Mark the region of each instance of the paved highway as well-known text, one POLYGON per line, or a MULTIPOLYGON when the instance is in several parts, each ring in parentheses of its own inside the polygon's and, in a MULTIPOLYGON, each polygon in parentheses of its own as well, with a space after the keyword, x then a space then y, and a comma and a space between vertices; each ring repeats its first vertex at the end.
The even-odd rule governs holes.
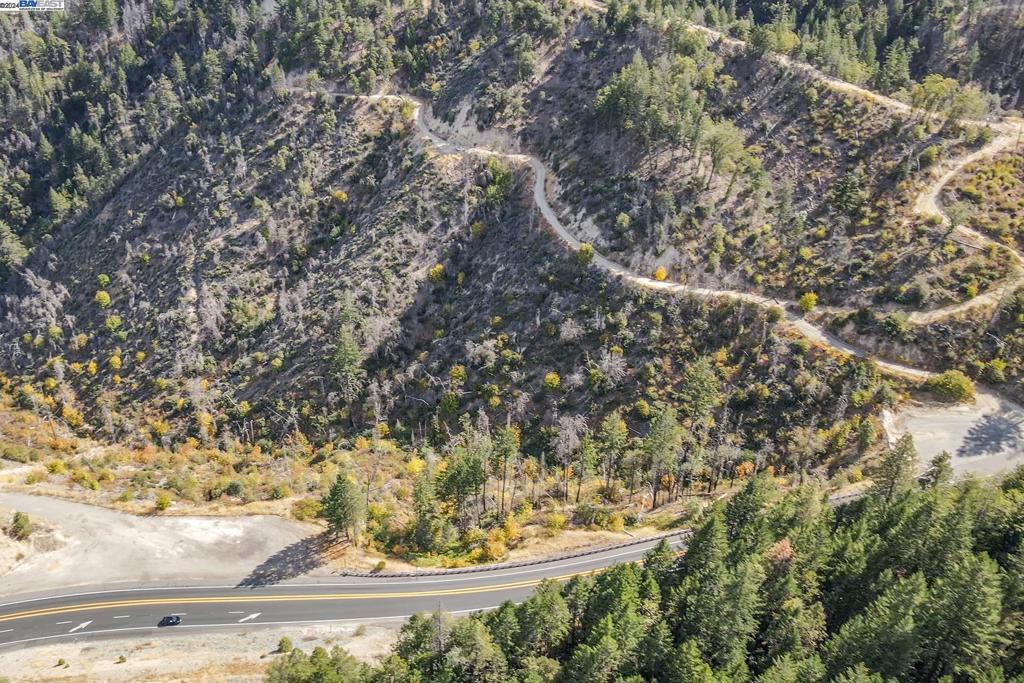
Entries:
MULTIPOLYGON (((639 560, 657 541, 650 541, 578 557, 561 559, 527 566, 498 568, 470 573, 408 577, 339 578, 335 582, 285 583, 273 585, 100 587, 67 594, 26 596, 0 604, 0 650, 63 639, 146 636, 189 629, 206 630, 330 622, 370 622, 400 619, 416 613, 440 609, 450 613, 463 613, 494 607, 507 600, 522 601, 544 579, 564 581, 576 575, 592 572, 614 564, 639 560), (182 620, 179 626, 158 627, 161 617, 177 614, 182 620)), ((684 542, 683 533, 668 540, 673 548, 681 548, 684 542)))

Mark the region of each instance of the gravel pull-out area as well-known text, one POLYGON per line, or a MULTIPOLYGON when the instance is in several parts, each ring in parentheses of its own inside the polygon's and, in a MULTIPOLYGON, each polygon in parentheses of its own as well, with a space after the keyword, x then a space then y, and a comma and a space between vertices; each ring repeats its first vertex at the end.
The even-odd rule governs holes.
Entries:
POLYGON ((310 554, 299 552, 316 531, 314 527, 272 516, 222 517, 183 516, 136 516, 104 508, 46 497, 0 491, 0 508, 25 512, 58 528, 65 543, 59 551, 36 553, 19 564, 0 581, 0 596, 89 584, 96 585, 120 582, 142 583, 159 581, 220 580, 238 583, 260 572, 275 572, 297 576, 327 570, 314 566, 285 566, 294 558, 297 563, 310 554))
POLYGON ((893 431, 892 438, 906 433, 912 434, 922 464, 926 465, 934 456, 944 451, 951 453, 953 467, 958 476, 970 474, 984 476, 1007 471, 1024 464, 1024 418, 1019 407, 989 392, 979 392, 974 405, 913 404, 904 408, 887 424, 887 430, 893 431))

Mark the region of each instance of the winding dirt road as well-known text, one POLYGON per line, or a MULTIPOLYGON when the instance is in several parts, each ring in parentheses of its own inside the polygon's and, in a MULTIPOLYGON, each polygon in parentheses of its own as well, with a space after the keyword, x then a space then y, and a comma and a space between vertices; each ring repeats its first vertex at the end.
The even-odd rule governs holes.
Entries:
MULTIPOLYGON (((964 119, 961 124, 990 128, 997 133, 996 137, 982 148, 939 167, 943 172, 921 192, 914 204, 915 213, 925 216, 939 215, 946 226, 950 222, 941 205, 941 194, 947 184, 968 165, 981 160, 990 158, 1018 144, 1024 136, 1024 119, 1007 117, 999 121, 964 119)), ((829 75, 812 65, 779 53, 768 53, 768 57, 788 68, 811 77, 834 90, 856 96, 902 113, 936 121, 942 121, 946 118, 939 113, 916 110, 907 103, 829 75)), ((1010 248, 1014 264, 1010 275, 995 287, 966 301, 930 310, 912 312, 907 316, 911 323, 921 325, 937 322, 976 308, 996 305, 1024 281, 1024 254, 1010 248)), ((747 49, 746 43, 707 26, 687 21, 687 26, 714 41, 738 50, 747 49)), ((965 226, 956 226, 956 233, 968 243, 983 248, 991 244, 1003 245, 980 233, 965 226)), ((607 10, 606 5, 598 0, 573 0, 574 4, 586 10, 604 14, 607 10)), ((845 310, 836 306, 835 311, 845 310)), ((816 339, 823 344, 825 339, 816 339)), ((852 353, 849 347, 845 352, 852 353)))
MULTIPOLYGON (((976 402, 971 405, 914 405, 895 416, 888 415, 885 421, 887 434, 891 441, 907 432, 914 436, 923 463, 943 451, 952 453, 954 470, 959 474, 994 474, 1024 462, 1024 408, 983 387, 978 387, 976 402)), ((870 360, 884 372, 914 380, 923 380, 935 374, 930 371, 876 357, 860 347, 842 340, 796 314, 777 299, 742 291, 701 288, 674 282, 657 280, 638 273, 595 252, 591 264, 635 286, 655 291, 709 298, 730 299, 764 307, 778 307, 784 310, 786 324, 810 340, 835 352, 870 360)), ((528 154, 503 152, 477 146, 456 144, 435 133, 427 119, 427 106, 415 98, 403 95, 371 96, 371 101, 389 100, 410 102, 414 109, 414 121, 419 135, 442 154, 469 154, 497 157, 530 167, 533 175, 532 198, 550 230, 571 250, 578 251, 582 243, 563 223, 548 199, 548 170, 540 159, 528 154)), ((343 97, 353 97, 343 93, 333 93, 343 97)))
MULTIPOLYGON (((862 347, 839 338, 797 314, 793 303, 754 293, 734 290, 696 287, 682 283, 656 279, 634 271, 595 251, 592 265, 633 285, 650 290, 707 298, 728 299, 768 308, 781 308, 787 326, 822 347, 841 354, 871 360, 881 371, 915 381, 922 381, 934 375, 931 371, 878 357, 862 347)), ((442 154, 468 154, 501 158, 530 168, 533 176, 533 199, 550 231, 574 252, 580 249, 582 243, 559 218, 549 199, 549 173, 543 162, 536 156, 456 143, 442 137, 433 130, 427 120, 427 106, 420 99, 407 95, 385 94, 362 96, 345 92, 327 91, 333 97, 374 102, 387 101, 406 102, 412 105, 415 125, 420 136, 442 154)), ((1024 452, 1024 409, 980 386, 975 408, 955 408, 961 413, 968 411, 962 426, 933 440, 945 450, 961 455, 974 453, 970 441, 971 434, 988 427, 994 421, 996 452, 1004 459, 1015 458, 1024 452)), ((963 123, 990 127, 1000 133, 988 145, 945 166, 942 173, 924 189, 913 205, 919 214, 938 215, 948 222, 939 198, 944 187, 968 164, 994 156, 1019 140, 1024 132, 1024 120, 1007 118, 1000 122, 968 121, 963 123)), ((898 111, 935 118, 939 115, 916 112, 906 103, 826 75, 814 67, 782 55, 771 55, 789 67, 804 72, 835 89, 863 97, 898 111)), ((910 314, 911 321, 920 324, 936 321, 978 306, 995 303, 1020 282, 1024 256, 1014 251, 1017 267, 1012 278, 986 293, 968 301, 934 310, 910 314)), ((707 27, 691 23, 693 28, 716 40, 744 48, 744 43, 707 27)), ((967 228, 959 227, 960 234, 979 246, 994 243, 991 239, 967 228)), ((926 418, 929 428, 942 423, 945 408, 935 408, 926 418)), ((603 4, 590 0, 576 0, 580 4, 594 11, 603 11, 603 4)), ((287 90, 305 92, 305 87, 293 86, 287 90)))
MULTIPOLYGON (((946 186, 969 165, 992 158, 1006 150, 1015 148, 1024 133, 1024 123, 1016 119, 1007 119, 999 125, 1001 132, 985 146, 940 167, 941 174, 918 195, 914 204, 914 212, 924 216, 941 216, 942 224, 948 226, 951 221, 942 204, 941 196, 946 186)), ((1014 291, 1024 280, 1024 254, 964 225, 956 225, 955 230, 963 240, 980 248, 995 245, 1005 249, 1013 261, 1010 274, 996 286, 981 294, 964 302, 929 311, 915 311, 908 316, 911 323, 922 325, 938 321, 981 306, 995 306, 1007 295, 1014 291)))
MULTIPOLYGON (((633 285, 655 291, 709 298, 730 299, 767 308, 777 307, 783 310, 787 324, 811 340, 840 353, 874 361, 880 368, 890 373, 917 380, 926 379, 935 373, 908 365, 877 358, 862 348, 844 341, 805 319, 788 309, 788 302, 758 294, 736 290, 704 288, 667 280, 658 280, 636 272, 595 252, 591 264, 633 285)), ((559 218, 548 198, 548 170, 540 159, 532 155, 520 153, 507 153, 486 148, 457 144, 441 137, 432 130, 426 120, 424 102, 407 95, 375 95, 361 98, 373 101, 390 100, 410 102, 413 106, 415 124, 421 137, 429 142, 442 154, 470 154, 500 158, 530 167, 533 175, 533 199, 551 232, 573 251, 579 250, 582 243, 559 218)), ((356 97, 345 93, 332 93, 337 97, 356 97)))

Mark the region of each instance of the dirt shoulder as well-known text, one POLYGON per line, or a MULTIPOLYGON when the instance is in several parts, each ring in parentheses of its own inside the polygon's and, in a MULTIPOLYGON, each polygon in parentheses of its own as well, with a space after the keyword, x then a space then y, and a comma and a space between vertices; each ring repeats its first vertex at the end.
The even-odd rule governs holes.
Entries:
POLYGON ((395 641, 399 624, 390 622, 385 625, 360 626, 355 624, 292 626, 285 628, 259 629, 165 635, 159 637, 59 643, 6 652, 0 662, 0 675, 9 676, 21 683, 71 683, 101 681, 112 683, 166 683, 170 681, 188 681, 192 683, 261 683, 267 666, 280 656, 276 651, 280 637, 287 636, 296 647, 308 652, 319 645, 328 649, 340 645, 362 661, 372 662, 388 652, 395 641), (56 665, 59 659, 65 659, 66 665, 56 665))

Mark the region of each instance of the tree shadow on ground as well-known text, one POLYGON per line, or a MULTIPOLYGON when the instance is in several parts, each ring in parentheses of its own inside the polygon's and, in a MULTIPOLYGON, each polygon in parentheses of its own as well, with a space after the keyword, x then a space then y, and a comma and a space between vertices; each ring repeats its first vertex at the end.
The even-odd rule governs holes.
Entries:
POLYGON ((961 446, 957 449, 956 456, 966 458, 993 455, 1004 453, 1008 455, 1024 451, 1024 425, 1021 417, 1011 413, 1002 412, 987 415, 969 428, 961 446))
POLYGON ((321 567, 339 550, 348 545, 325 533, 321 533, 301 540, 289 545, 270 556, 251 571, 249 575, 239 583, 237 587, 255 587, 275 584, 304 575, 321 567))

